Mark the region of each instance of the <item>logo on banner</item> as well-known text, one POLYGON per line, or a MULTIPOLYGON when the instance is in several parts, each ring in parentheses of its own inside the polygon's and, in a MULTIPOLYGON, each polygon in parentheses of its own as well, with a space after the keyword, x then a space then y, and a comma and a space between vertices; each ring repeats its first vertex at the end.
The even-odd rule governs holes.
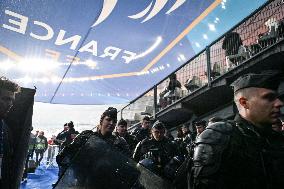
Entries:
MULTIPOLYGON (((132 19, 139 19, 146 16, 141 22, 142 23, 143 23, 151 19, 155 16, 162 10, 169 0, 152 0, 148 6, 145 9, 138 13, 130 16, 127 16, 132 19), (148 14, 147 16, 145 15, 148 14)), ((93 27, 98 25, 108 18, 114 9, 118 1, 119 0, 104 0, 103 7, 101 13, 96 21, 92 26, 93 27)), ((176 1, 172 7, 165 13, 168 14, 169 14, 174 11, 186 2, 186 0, 176 0, 176 1)))

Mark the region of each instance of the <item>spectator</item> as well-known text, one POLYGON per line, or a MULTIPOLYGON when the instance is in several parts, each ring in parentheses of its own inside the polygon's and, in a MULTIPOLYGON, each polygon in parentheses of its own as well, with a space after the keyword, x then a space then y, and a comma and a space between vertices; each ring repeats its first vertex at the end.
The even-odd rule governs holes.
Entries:
POLYGON ((238 32, 230 32, 226 34, 222 44, 222 49, 226 50, 225 51, 226 58, 226 62, 228 70, 238 65, 248 58, 249 56, 247 48, 243 45, 242 40, 238 32))
POLYGON ((170 80, 168 84, 167 89, 169 91, 173 91, 177 88, 181 88, 181 83, 178 81, 175 73, 174 73, 170 75, 169 78, 170 80))
POLYGON ((48 146, 47 138, 44 136, 44 132, 42 131, 40 131, 38 137, 36 139, 36 145, 35 149, 36 157, 36 164, 39 165, 40 165, 40 163, 43 158, 44 152, 47 150, 48 146))
POLYGON ((175 72, 169 76, 169 82, 167 86, 164 91, 161 92, 160 96, 160 100, 159 101, 161 106, 163 101, 166 101, 168 105, 172 103, 172 101, 179 99, 181 95, 179 94, 180 92, 181 87, 182 87, 180 82, 177 80, 175 72))

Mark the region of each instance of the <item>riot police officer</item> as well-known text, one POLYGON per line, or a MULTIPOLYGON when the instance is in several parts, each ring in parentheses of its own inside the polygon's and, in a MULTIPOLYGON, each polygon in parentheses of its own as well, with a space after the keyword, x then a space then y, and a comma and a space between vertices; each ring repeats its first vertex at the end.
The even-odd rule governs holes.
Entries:
POLYGON ((125 139, 129 146, 129 148, 131 152, 131 154, 134 150, 138 142, 135 137, 127 132, 127 121, 123 119, 119 120, 116 127, 116 131, 113 133, 117 136, 122 137, 125 139))
POLYGON ((208 126, 204 132, 198 137, 194 151, 193 164, 189 178, 189 187, 197 189, 217 188, 228 189, 243 189, 248 188, 252 189, 283 188, 284 164, 284 137, 280 134, 272 130, 271 125, 280 117, 280 108, 284 105, 278 96, 277 89, 282 78, 280 74, 273 72, 264 72, 260 74, 247 74, 240 77, 232 84, 234 88, 234 98, 238 111, 234 121, 218 122, 208 126))
POLYGON ((150 133, 151 125, 150 117, 146 116, 144 117, 143 118, 141 122, 141 126, 135 129, 131 134, 131 135, 135 136, 135 140, 137 140, 139 142, 146 138, 149 138, 150 137, 150 133))
POLYGON ((134 160, 141 163, 145 162, 145 160, 149 160, 153 162, 153 166, 152 164, 151 167, 146 167, 151 169, 151 171, 152 171, 159 175, 164 175, 163 170, 163 169, 170 160, 177 154, 175 145, 169 140, 165 137, 165 127, 163 123, 159 121, 156 121, 153 126, 151 130, 152 136, 151 138, 147 138, 143 140, 138 143, 134 152, 133 157, 134 160))
POLYGON ((95 136, 99 137, 115 148, 122 153, 128 156, 132 155, 130 153, 129 146, 125 140, 121 137, 113 135, 112 133, 115 127, 117 120, 117 111, 115 108, 109 107, 101 116, 100 120, 100 124, 98 126, 97 131, 94 132, 90 130, 83 131, 82 133, 77 136, 71 144, 67 146, 57 155, 56 160, 59 166, 61 167, 60 172, 60 177, 64 172, 64 171, 72 162, 72 160, 80 150, 86 143, 90 137, 95 136))

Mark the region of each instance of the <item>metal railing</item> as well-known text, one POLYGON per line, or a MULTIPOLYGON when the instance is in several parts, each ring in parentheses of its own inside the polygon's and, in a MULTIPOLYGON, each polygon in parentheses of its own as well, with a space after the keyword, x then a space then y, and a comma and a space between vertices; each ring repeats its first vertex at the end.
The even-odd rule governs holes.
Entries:
POLYGON ((284 38, 284 4, 283 0, 274 0, 266 3, 243 20, 229 31, 213 42, 207 47, 184 64, 168 76, 131 102, 121 110, 121 116, 125 119, 132 120, 133 123, 138 123, 142 115, 147 115, 155 117, 156 113, 164 109, 170 105, 194 92, 204 86, 211 86, 212 81, 238 66, 267 48, 271 46, 284 38))

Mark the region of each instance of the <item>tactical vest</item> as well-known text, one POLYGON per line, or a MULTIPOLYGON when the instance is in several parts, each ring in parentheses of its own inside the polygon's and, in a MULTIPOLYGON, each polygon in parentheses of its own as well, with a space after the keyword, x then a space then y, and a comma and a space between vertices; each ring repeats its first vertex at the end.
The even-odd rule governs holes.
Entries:
POLYGON ((39 150, 44 150, 46 147, 45 141, 43 137, 42 139, 38 137, 37 136, 36 143, 36 149, 39 150))

